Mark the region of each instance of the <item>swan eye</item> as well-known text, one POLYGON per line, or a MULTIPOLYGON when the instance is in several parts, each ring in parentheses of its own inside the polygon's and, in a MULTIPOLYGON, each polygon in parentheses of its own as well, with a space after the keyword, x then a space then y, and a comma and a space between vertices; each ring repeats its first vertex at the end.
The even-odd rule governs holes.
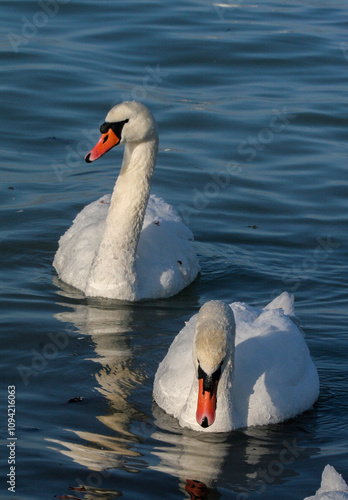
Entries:
POLYGON ((107 133, 110 128, 111 124, 108 122, 104 122, 100 127, 100 132, 103 134, 107 133))
POLYGON ((198 366, 198 379, 202 379, 200 378, 205 379, 203 378, 207 377, 206 373, 203 371, 199 363, 198 366))
POLYGON ((124 125, 129 122, 129 119, 128 119, 118 122, 104 122, 100 127, 100 133, 105 134, 110 130, 108 129, 112 129, 116 136, 120 138, 121 137, 121 133, 124 125))
POLYGON ((218 368, 213 374, 212 377, 214 382, 215 381, 219 381, 219 380, 221 376, 222 362, 221 362, 218 368))

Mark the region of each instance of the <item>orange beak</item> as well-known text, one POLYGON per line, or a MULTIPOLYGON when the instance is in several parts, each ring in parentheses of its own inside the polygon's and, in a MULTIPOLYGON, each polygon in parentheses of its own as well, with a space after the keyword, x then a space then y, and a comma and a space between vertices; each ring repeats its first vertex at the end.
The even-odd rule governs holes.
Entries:
POLYGON ((215 416, 217 396, 217 392, 218 380, 213 381, 213 387, 212 392, 203 390, 203 380, 201 377, 199 380, 198 402, 197 404, 196 419, 198 424, 205 428, 213 424, 215 420, 215 416))
POLYGON ((98 142, 94 147, 85 157, 85 162, 90 163, 99 158, 115 146, 120 142, 120 138, 116 135, 112 129, 110 128, 106 133, 102 134, 98 142))

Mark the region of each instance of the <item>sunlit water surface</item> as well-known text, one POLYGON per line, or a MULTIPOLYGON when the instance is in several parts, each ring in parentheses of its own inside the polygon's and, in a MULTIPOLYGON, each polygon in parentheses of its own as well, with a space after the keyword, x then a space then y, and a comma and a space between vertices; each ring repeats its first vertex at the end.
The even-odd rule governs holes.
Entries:
POLYGON ((348 5, 338 0, 238 2, 214 3, 208 0, 111 2, 86 0, 28 2, 2 1, 0 106, 1 120, 1 287, 1 497, 21 499, 76 498, 87 500, 208 498, 299 500, 317 491, 323 467, 329 462, 348 479, 347 312, 347 135, 348 5), (214 298, 263 306, 283 289, 295 294, 296 306, 321 381, 321 396, 313 409, 291 421, 267 427, 243 429, 228 434, 206 435, 183 429, 152 402, 152 385, 155 371, 176 334, 205 301, 214 298), (202 270, 198 280, 174 298, 131 305, 107 300, 90 300, 57 282, 52 264, 59 238, 83 206, 111 190, 121 162, 122 150, 116 149, 94 164, 84 164, 83 157, 98 136, 98 128, 112 104, 125 99, 139 99, 152 110, 159 124, 160 152, 151 190, 176 207, 193 232, 202 270), (7 491, 7 386, 16 385, 16 494, 7 491))

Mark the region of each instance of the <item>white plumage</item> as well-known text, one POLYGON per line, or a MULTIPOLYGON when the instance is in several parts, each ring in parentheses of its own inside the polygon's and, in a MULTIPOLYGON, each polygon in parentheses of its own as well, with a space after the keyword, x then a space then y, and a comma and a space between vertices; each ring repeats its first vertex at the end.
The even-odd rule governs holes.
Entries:
POLYGON ((330 465, 326 465, 323 471, 321 485, 314 496, 307 497, 303 500, 348 500, 348 485, 339 473, 330 465))
POLYGON ((103 197, 85 207, 76 217, 73 224, 59 240, 59 246, 53 264, 61 280, 83 291, 86 296, 95 296, 134 301, 144 299, 167 297, 174 295, 192 282, 199 272, 198 260, 192 244, 193 236, 172 207, 156 196, 149 197, 152 175, 156 160, 158 147, 157 125, 149 110, 138 102, 124 102, 112 108, 106 117, 105 129, 109 129, 85 159, 89 162, 95 160, 118 143, 126 143, 122 167, 112 194, 103 197), (113 134, 111 126, 118 130, 118 136, 113 134), (116 142, 109 145, 111 135, 116 142))
MULTIPOLYGON (((302 332, 290 316, 294 314, 293 297, 285 292, 263 309, 252 307, 244 303, 237 302, 230 305, 233 313, 226 311, 227 304, 215 301, 204 305, 198 315, 194 315, 174 340, 166 356, 160 364, 155 377, 153 395, 155 400, 160 407, 179 420, 179 425, 196 430, 212 432, 224 432, 243 427, 268 424, 280 422, 295 416, 308 409, 315 403, 319 393, 319 381, 317 371, 313 363, 302 332), (217 330, 221 327, 221 341, 216 334, 213 344, 215 352, 211 359, 211 373, 215 370, 218 362, 216 358, 219 349, 227 354, 219 360, 223 363, 217 390, 216 416, 213 424, 206 428, 201 427, 196 420, 198 389, 197 364, 202 355, 197 355, 197 321, 201 322, 201 314, 207 315, 207 311, 210 317, 206 330, 207 337, 213 324, 217 330), (226 350, 223 347, 225 330, 229 331, 226 350)), ((205 372, 209 371, 209 352, 205 352, 205 372)))

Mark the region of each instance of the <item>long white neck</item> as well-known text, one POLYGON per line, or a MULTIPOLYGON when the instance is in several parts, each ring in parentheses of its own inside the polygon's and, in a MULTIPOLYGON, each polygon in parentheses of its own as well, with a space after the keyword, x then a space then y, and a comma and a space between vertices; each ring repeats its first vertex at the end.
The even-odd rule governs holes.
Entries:
POLYGON ((135 260, 137 246, 149 197, 152 177, 158 150, 158 139, 140 143, 126 143, 122 166, 111 197, 111 202, 105 224, 104 232, 98 252, 92 265, 86 292, 90 295, 100 296, 99 290, 103 290, 103 296, 106 296, 105 290, 109 298, 117 298, 127 300, 135 300, 137 291, 137 282, 135 260))

